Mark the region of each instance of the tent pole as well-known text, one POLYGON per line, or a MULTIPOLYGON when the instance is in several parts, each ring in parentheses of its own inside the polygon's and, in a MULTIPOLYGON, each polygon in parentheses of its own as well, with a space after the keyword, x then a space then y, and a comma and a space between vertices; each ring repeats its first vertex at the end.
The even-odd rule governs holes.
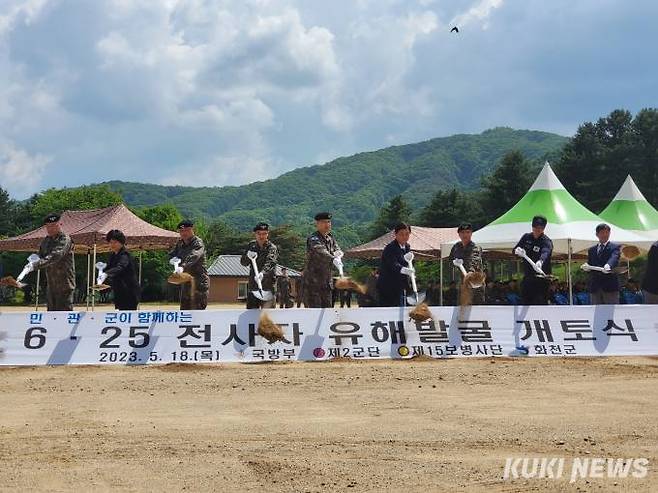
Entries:
POLYGON ((569 284, 569 304, 573 306, 573 285, 571 277, 571 237, 567 241, 567 248, 569 249, 568 253, 567 268, 567 280, 569 284))
POLYGON ((440 282, 439 284, 440 294, 439 298, 440 306, 443 306, 443 258, 441 252, 440 255, 440 282))
POLYGON ((35 307, 35 311, 38 311, 39 305, 39 301, 40 281, 40 274, 41 270, 39 268, 36 275, 37 279, 36 286, 35 307))
MULTIPOLYGON (((96 279, 96 266, 97 248, 96 243, 94 243, 93 248, 92 279, 96 279)), ((95 308, 95 291, 92 291, 92 295, 91 310, 93 312, 95 308)))
MULTIPOLYGON (((139 255, 139 266, 138 283, 140 287, 140 294, 139 299, 141 302, 141 295, 142 275, 142 271, 143 265, 142 260, 143 254, 143 250, 140 250, 139 255)), ((139 307, 140 303, 138 302, 137 308, 139 309, 139 307)))
POLYGON ((91 263, 90 251, 88 248, 87 255, 87 268, 86 277, 87 282, 86 301, 86 311, 89 311, 89 300, 91 288, 90 269, 91 263))
POLYGON ((631 278, 630 271, 630 260, 628 259, 626 259, 627 263, 627 280, 631 278))
MULTIPOLYGON (((75 258, 75 251, 73 248, 71 251, 73 268, 74 274, 74 283, 77 287, 76 273, 77 274, 75 258)), ((75 305, 75 299, 76 289, 74 289, 73 294, 73 308, 75 305)))

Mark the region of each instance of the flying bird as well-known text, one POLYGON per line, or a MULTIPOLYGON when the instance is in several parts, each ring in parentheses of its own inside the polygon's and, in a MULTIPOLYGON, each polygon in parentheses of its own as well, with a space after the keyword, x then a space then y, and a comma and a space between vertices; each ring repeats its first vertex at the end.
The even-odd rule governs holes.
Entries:
POLYGON ((457 26, 456 26, 452 28, 450 32, 453 33, 451 32, 459 33, 459 30, 457 26))

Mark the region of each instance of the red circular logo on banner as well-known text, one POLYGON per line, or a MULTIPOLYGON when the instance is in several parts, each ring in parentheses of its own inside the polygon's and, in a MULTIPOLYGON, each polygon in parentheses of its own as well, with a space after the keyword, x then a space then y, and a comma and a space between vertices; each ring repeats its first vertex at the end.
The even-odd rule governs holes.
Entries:
POLYGON ((326 354, 324 349, 320 347, 318 347, 313 350, 313 356, 316 358, 323 358, 325 355, 326 354))

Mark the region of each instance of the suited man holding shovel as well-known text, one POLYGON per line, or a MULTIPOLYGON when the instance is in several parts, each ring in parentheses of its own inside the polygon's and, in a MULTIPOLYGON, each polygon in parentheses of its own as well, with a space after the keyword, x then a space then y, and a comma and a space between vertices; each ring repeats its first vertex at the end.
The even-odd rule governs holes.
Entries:
POLYGON ((611 230, 609 225, 603 223, 596 226, 596 235, 599 240, 597 244, 588 249, 588 266, 593 267, 602 268, 602 271, 598 270, 590 270, 589 275, 589 287, 591 303, 595 305, 600 304, 619 304, 619 292, 620 288, 618 275, 613 270, 619 265, 621 245, 609 241, 611 230))

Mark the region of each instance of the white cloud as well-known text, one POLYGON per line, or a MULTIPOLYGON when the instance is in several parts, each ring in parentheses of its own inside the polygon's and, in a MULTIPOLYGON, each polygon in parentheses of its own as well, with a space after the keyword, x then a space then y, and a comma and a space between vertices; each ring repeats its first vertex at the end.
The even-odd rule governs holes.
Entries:
POLYGON ((493 10, 501 7, 503 3, 503 0, 480 0, 465 12, 458 14, 450 23, 451 26, 457 26, 461 27, 466 26, 474 22, 480 22, 482 29, 488 29, 489 25, 488 20, 493 10))
POLYGON ((23 193, 32 191, 35 187, 41 184, 42 180, 47 164, 51 161, 51 157, 40 155, 31 155, 21 149, 16 148, 11 142, 0 143, 0 186, 18 193, 23 193))
POLYGON ((335 0, 331 2, 306 2, 297 0, 99 0, 78 3, 66 0, 0 0, 0 134, 14 152, 37 161, 51 159, 42 182, 22 178, 9 186, 11 194, 25 196, 43 186, 61 186, 113 179, 215 185, 259 180, 320 159, 450 134, 479 131, 496 124, 564 131, 621 105, 633 109, 653 105, 658 70, 652 64, 630 65, 632 59, 651 59, 657 35, 649 20, 658 15, 658 3, 641 0, 630 6, 593 0, 505 2, 501 0, 335 0), (449 33, 452 22, 464 28, 458 36, 449 33))

